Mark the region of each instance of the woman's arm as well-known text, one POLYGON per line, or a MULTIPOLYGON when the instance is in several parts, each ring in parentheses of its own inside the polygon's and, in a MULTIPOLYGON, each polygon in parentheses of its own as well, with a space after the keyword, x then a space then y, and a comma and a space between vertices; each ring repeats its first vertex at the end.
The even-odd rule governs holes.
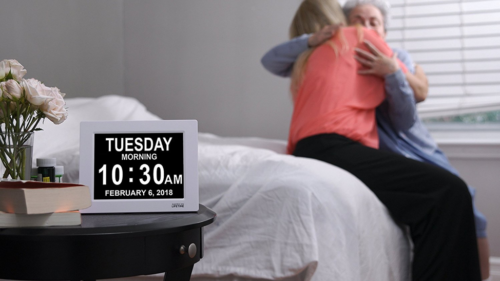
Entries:
MULTIPOLYGON (((428 80, 422 68, 418 65, 414 65, 408 53, 402 50, 395 49, 395 53, 397 53, 397 58, 407 66, 409 73, 405 73, 405 77, 413 91, 414 97, 417 103, 425 100, 428 94, 428 89, 429 87, 428 80)), ((356 51, 359 56, 355 57, 362 65, 368 68, 359 72, 360 74, 371 75, 375 75, 381 77, 385 77, 386 75, 394 73, 399 68, 394 57, 392 61, 388 56, 381 56, 372 48, 372 54, 363 51, 358 49, 356 51)))
POLYGON ((358 55, 356 58, 362 65, 370 69, 360 71, 361 74, 375 75, 385 78, 386 104, 383 109, 387 111, 387 115, 392 124, 394 129, 398 131, 405 131, 412 127, 417 119, 417 113, 415 103, 414 93, 409 83, 406 79, 407 73, 403 73, 400 68, 401 62, 410 63, 405 67, 412 70, 411 60, 404 57, 403 55, 408 53, 400 53, 396 54, 401 58, 400 62, 397 58, 395 53, 391 58, 380 51, 371 43, 367 41, 367 45, 371 53, 358 49, 356 51, 358 55))
POLYGON ((274 74, 283 77, 289 77, 293 69, 293 65, 300 54, 308 49, 308 44, 309 34, 305 34, 291 40, 276 46, 270 50, 262 57, 261 62, 265 69, 274 74))
POLYGON ((415 68, 415 73, 413 74, 409 72, 406 74, 406 78, 414 92, 415 101, 418 103, 423 101, 427 98, 428 92, 429 87, 428 80, 422 68, 418 65, 416 65, 415 68))
POLYGON ((405 75, 400 69, 398 71, 385 77, 385 89, 387 97, 386 101, 389 106, 385 107, 388 117, 396 131, 405 131, 411 128, 418 118, 414 93, 409 83, 406 78, 409 72, 405 75))
POLYGON ((421 67, 417 65, 415 65, 409 53, 404 50, 400 49, 393 49, 397 54, 399 59, 405 64, 411 73, 406 74, 406 78, 414 92, 415 101, 418 103, 423 101, 426 99, 428 92, 428 81, 426 76, 421 67))
POLYGON ((299 55, 311 47, 316 47, 332 37, 340 27, 340 25, 330 25, 325 27, 313 34, 305 34, 303 35, 281 44, 273 48, 262 57, 261 62, 265 69, 276 75, 284 77, 289 77, 293 69, 293 66, 299 55))

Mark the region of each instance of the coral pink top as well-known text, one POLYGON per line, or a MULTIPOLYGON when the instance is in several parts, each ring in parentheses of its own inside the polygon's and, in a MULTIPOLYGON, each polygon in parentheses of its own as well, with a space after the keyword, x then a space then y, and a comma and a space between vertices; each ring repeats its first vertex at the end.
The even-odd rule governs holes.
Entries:
MULTIPOLYGON (((356 72, 363 67, 354 58, 354 47, 369 51, 364 42, 358 42, 358 30, 354 27, 341 28, 345 41, 339 35, 332 38, 339 51, 337 56, 331 45, 325 44, 318 47, 311 55, 308 60, 302 83, 299 88, 294 101, 294 109, 291 121, 287 151, 291 154, 294 150, 297 142, 302 139, 314 135, 326 133, 334 133, 342 135, 370 147, 378 148, 378 137, 375 116, 375 109, 385 98, 384 79, 371 75, 360 75, 356 72), (342 41, 349 48, 343 49, 342 41)), ((392 57, 393 53, 391 49, 375 31, 362 28, 362 35, 364 39, 369 41, 384 54, 392 57)), ((407 68, 400 62, 400 67, 406 74, 407 68)))

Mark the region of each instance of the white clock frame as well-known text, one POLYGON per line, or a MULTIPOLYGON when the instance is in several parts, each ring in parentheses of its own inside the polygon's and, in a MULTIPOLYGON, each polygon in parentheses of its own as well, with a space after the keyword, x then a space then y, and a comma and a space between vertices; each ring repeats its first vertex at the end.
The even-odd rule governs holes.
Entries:
POLYGON ((80 127, 80 183, 89 187, 92 201, 92 206, 86 209, 81 210, 82 213, 127 213, 150 212, 193 212, 198 211, 199 207, 198 160, 198 124, 196 120, 158 120, 156 121, 111 121, 81 122, 80 127), (151 133, 183 133, 184 177, 184 199, 172 199, 168 198, 156 199, 98 199, 94 200, 94 134, 120 134, 122 133, 130 134, 139 133, 137 134, 151 133))

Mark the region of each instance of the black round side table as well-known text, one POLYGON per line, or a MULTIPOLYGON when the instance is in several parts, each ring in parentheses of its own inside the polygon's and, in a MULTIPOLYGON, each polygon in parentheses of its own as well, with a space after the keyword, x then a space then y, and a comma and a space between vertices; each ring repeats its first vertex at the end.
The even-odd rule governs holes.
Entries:
POLYGON ((91 280, 146 275, 165 272, 164 280, 190 280, 193 265, 203 257, 203 234, 202 227, 212 223, 216 215, 213 211, 201 205, 197 213, 102 214, 82 214, 82 226, 77 226, 0 229, 0 279, 31 280, 91 280))

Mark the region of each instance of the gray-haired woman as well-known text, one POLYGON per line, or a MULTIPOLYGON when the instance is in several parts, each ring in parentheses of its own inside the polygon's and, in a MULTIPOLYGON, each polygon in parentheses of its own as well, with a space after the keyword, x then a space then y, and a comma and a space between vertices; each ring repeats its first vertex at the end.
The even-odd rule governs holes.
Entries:
MULTIPOLYGON (((381 76, 385 78, 387 95, 393 99, 384 101, 377 109, 377 121, 380 149, 392 152, 423 162, 438 166, 458 175, 457 171, 453 168, 444 154, 439 148, 418 116, 415 109, 415 103, 426 99, 428 88, 427 78, 421 67, 414 65, 408 53, 403 50, 394 49, 397 56, 407 67, 412 72, 405 75, 399 69, 396 59, 375 54, 371 54, 360 50, 356 59, 368 69, 360 71, 361 74, 381 76), (410 95, 415 99, 394 98, 410 95), (393 119, 399 120, 402 124, 395 126, 393 119), (411 116, 407 116, 407 112, 416 112, 411 116), (401 110, 389 110, 396 106, 401 110), (413 110, 406 110, 410 105, 413 110)), ((310 48, 321 44, 332 37, 339 27, 334 25, 326 26, 319 31, 311 34, 306 34, 295 38, 270 50, 262 59, 262 63, 266 69, 277 75, 286 77, 290 76, 295 62, 299 55, 310 48)), ((349 24, 362 26, 375 31, 384 39, 390 22, 390 4, 384 0, 348 0, 344 5, 343 10, 349 24)), ((486 217, 474 207, 474 214, 481 267, 481 274, 483 279, 487 279, 489 275, 489 252, 488 239, 486 235, 486 217)), ((469 191, 473 197, 475 193, 473 188, 469 186, 469 191)))

